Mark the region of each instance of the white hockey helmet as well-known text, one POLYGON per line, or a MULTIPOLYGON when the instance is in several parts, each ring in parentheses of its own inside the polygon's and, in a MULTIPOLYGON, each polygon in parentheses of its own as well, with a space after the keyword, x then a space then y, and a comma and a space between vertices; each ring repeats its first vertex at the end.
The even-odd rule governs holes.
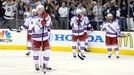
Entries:
POLYGON ((40 4, 38 6, 37 4, 36 10, 39 11, 40 9, 44 9, 44 6, 40 4))
POLYGON ((36 9, 32 9, 32 15, 37 15, 37 10, 36 9))
POLYGON ((107 18, 108 20, 112 20, 113 22, 113 14, 109 13, 108 15, 107 13, 107 18))
POLYGON ((36 9, 32 9, 32 13, 37 12, 37 10, 36 9))
POLYGON ((83 10, 82 10, 78 8, 76 10, 76 14, 80 14, 83 13, 83 10))
POLYGON ((107 19, 108 17, 112 17, 114 16, 110 13, 108 14, 107 15, 107 19))

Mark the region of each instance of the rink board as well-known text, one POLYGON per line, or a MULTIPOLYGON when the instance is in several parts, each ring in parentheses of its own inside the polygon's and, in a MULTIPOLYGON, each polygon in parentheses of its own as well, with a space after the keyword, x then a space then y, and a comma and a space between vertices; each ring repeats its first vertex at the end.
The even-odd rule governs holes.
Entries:
MULTIPOLYGON (((27 40, 27 31, 23 31, 20 33, 16 33, 18 32, 11 31, 7 29, 0 29, 0 49, 3 50, 26 50, 27 40)), ((49 39, 51 47, 52 50, 55 51, 71 51, 72 42, 71 41, 72 37, 71 32, 71 30, 52 30, 51 34, 50 32, 49 35, 49 39)), ((91 52, 100 53, 107 53, 107 52, 105 44, 105 32, 99 31, 97 31, 91 32, 89 30, 88 35, 89 33, 88 40, 89 44, 88 48, 91 52)), ((134 55, 134 33, 132 32, 121 32, 127 37, 123 38, 119 38, 119 44, 120 52, 121 54, 134 55)))

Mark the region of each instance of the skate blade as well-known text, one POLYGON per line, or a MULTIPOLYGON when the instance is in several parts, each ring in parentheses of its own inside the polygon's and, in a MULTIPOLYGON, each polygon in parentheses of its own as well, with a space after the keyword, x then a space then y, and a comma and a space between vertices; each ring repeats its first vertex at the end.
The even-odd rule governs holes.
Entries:
POLYGON ((83 57, 78 54, 78 57, 82 60, 84 60, 84 57, 83 57))

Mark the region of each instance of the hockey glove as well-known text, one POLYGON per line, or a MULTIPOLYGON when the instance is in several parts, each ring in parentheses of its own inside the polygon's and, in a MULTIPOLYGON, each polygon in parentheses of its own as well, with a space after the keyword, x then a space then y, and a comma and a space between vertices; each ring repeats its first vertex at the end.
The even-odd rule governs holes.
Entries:
POLYGON ((47 25, 46 24, 46 23, 43 19, 41 22, 42 27, 43 26, 47 25))
POLYGON ((19 33, 21 32, 21 29, 19 28, 15 31, 19 33))

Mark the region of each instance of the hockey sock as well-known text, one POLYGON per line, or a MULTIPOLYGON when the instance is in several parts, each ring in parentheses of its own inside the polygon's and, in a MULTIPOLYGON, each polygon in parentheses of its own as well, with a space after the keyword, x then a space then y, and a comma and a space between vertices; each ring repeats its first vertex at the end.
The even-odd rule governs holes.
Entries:
POLYGON ((86 39, 85 43, 85 47, 87 50, 88 44, 88 39, 86 39))
POLYGON ((47 65, 48 63, 51 51, 52 50, 46 50, 44 51, 43 52, 43 64, 47 65))
POLYGON ((39 51, 38 50, 34 50, 33 53, 33 57, 35 64, 39 64, 39 51))
POLYGON ((116 56, 119 56, 119 48, 117 47, 118 48, 114 48, 116 56))
POLYGON ((72 52, 75 53, 76 53, 77 42, 72 42, 72 46, 73 44, 72 48, 72 52))
POLYGON ((108 56, 111 56, 112 54, 112 48, 108 48, 108 56))
POLYGON ((30 42, 29 40, 27 43, 27 52, 31 52, 32 44, 31 40, 30 42))
POLYGON ((84 53, 85 51, 84 52, 85 46, 85 42, 84 41, 80 41, 80 52, 84 53))

